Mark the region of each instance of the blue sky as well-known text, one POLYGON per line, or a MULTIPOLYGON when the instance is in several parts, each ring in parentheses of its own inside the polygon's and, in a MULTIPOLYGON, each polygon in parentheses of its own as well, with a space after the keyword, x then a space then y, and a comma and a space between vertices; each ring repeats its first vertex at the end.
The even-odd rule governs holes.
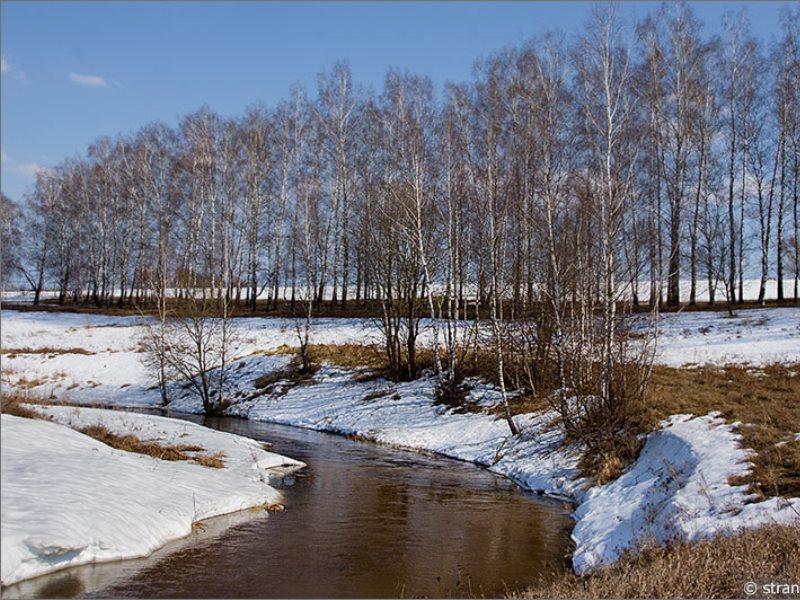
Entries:
MULTIPOLYGON (((474 59, 547 30, 575 31, 582 26, 594 3, 572 2, 29 2, 4 0, 0 6, 2 13, 2 190, 14 200, 21 200, 37 167, 54 165, 69 156, 80 154, 97 137, 130 131, 154 120, 174 124, 179 117, 206 105, 226 116, 239 116, 247 105, 259 101, 274 105, 297 81, 313 93, 317 74, 339 59, 348 59, 357 82, 380 88, 387 67, 405 68, 432 77, 436 84, 469 79, 474 59)), ((784 2, 704 2, 691 4, 710 32, 719 31, 721 14, 731 9, 746 8, 755 33, 767 42, 779 29, 779 15, 784 2)), ((628 2, 621 4, 622 17, 631 20, 659 7, 656 3, 628 2)))

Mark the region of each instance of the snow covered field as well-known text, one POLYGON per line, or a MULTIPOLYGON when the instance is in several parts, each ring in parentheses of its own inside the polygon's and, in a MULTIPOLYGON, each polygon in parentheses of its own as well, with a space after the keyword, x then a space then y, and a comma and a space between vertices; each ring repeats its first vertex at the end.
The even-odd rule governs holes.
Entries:
POLYGON ((2 415, 2 484, 1 499, 2 539, 1 578, 3 586, 69 566, 146 556, 169 541, 189 535, 196 521, 280 500, 280 492, 269 485, 270 479, 303 466, 301 462, 265 451, 257 441, 212 430, 188 422, 156 416, 86 408, 58 407, 36 407, 37 411, 55 422, 2 415), (132 433, 141 439, 169 445, 183 444, 203 447, 206 455, 222 453, 225 466, 219 470, 188 461, 163 461, 149 456, 116 450, 71 428, 100 424, 120 435, 132 433))
MULTIPOLYGON (((523 434, 511 439, 505 422, 485 412, 460 414, 434 403, 432 379, 395 384, 381 379, 360 380, 351 373, 329 366, 322 367, 313 384, 292 387, 279 382, 272 390, 257 389, 254 379, 288 364, 289 356, 266 356, 252 352, 296 344, 294 320, 251 318, 234 320, 245 341, 232 371, 232 396, 241 399, 229 412, 249 418, 357 435, 387 444, 430 451, 483 465, 531 489, 569 497, 577 504, 574 565, 580 572, 613 559, 623 550, 646 538, 664 539, 677 532, 692 538, 773 521, 786 521, 800 517, 800 499, 749 503, 745 488, 728 485, 728 477, 748 472, 747 452, 739 448, 739 436, 717 416, 674 416, 649 436, 638 461, 617 481, 589 489, 577 476, 578 448, 562 448, 560 431, 552 425, 554 414, 538 413, 515 417, 523 434)), ((6 385, 21 385, 23 378, 32 392, 80 401, 127 405, 157 405, 160 399, 140 361, 137 339, 142 320, 131 317, 105 317, 79 314, 2 311, 3 378, 6 385)), ((756 365, 774 362, 800 363, 800 308, 737 311, 736 318, 728 318, 725 312, 664 314, 658 346, 658 362, 669 365, 734 363, 756 365)), ((378 335, 370 320, 321 319, 315 322, 311 343, 362 342, 378 335)), ((468 399, 484 408, 497 404, 499 392, 477 381, 468 399)), ((186 412, 200 412, 199 402, 188 396, 173 400, 170 409, 186 412)))
MULTIPOLYGON (((24 378, 36 393, 87 402, 117 403, 125 405, 157 404, 160 400, 157 392, 151 388, 153 383, 142 363, 138 340, 143 320, 139 317, 113 317, 72 313, 23 312, 4 310, 0 330, 0 344, 6 353, 3 357, 3 380, 13 384, 24 378)), ((730 319, 725 312, 701 312, 669 313, 662 315, 656 362, 672 366, 731 363, 756 365, 774 362, 800 363, 800 307, 736 311, 736 317, 730 319)), ((258 350, 273 350, 282 345, 298 346, 295 320, 284 318, 242 318, 233 320, 242 342, 238 353, 245 357, 258 350)), ((373 319, 316 319, 312 332, 312 343, 367 343, 379 339, 379 332, 373 319)), ((264 358, 264 368, 281 366, 288 358, 279 356, 264 358)), ((421 334, 420 343, 430 343, 430 329, 421 334)))

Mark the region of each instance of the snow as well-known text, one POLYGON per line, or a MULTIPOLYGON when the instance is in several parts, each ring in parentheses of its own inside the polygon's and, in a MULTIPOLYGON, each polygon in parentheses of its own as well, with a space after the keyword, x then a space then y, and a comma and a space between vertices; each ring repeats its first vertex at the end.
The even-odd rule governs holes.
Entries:
MULTIPOLYGON (((475 380, 468 399, 478 410, 462 414, 434 403, 432 377, 401 383, 366 378, 328 365, 319 370, 311 384, 295 385, 279 381, 272 390, 256 388, 255 379, 286 366, 290 356, 262 354, 283 345, 297 345, 294 319, 243 318, 233 321, 243 341, 231 370, 229 396, 239 401, 228 412, 243 417, 353 435, 395 446, 432 452, 482 465, 510 478, 526 488, 569 498, 576 503, 575 568, 580 572, 606 563, 647 538, 665 540, 677 532, 692 539, 775 520, 783 521, 800 517, 798 499, 751 502, 744 488, 728 485, 729 476, 746 474, 750 466, 738 434, 718 416, 674 416, 648 436, 639 460, 615 482, 587 489, 587 482, 578 477, 579 448, 565 446, 552 411, 514 417, 523 434, 511 438, 507 423, 495 415, 500 392, 475 380)), ((122 406, 160 404, 159 394, 141 364, 137 341, 143 322, 142 318, 31 312, 2 311, 2 348, 27 348, 34 352, 3 355, 4 383, 18 386, 22 378, 42 380, 30 392, 91 403, 107 403, 122 406), (80 348, 93 354, 52 352, 80 348)), ((682 312, 662 315, 656 362, 667 365, 734 363, 755 366, 777 362, 800 363, 800 307, 737 310, 733 319, 724 312, 682 312)), ((375 323, 368 319, 317 319, 312 330, 312 343, 361 343, 379 337, 375 323)), ((192 413, 202 412, 198 400, 178 389, 169 409, 192 413)), ((421 336, 422 344, 429 340, 430 330, 421 336)))
POLYGON ((741 364, 762 365, 772 363, 800 363, 800 308, 788 307, 782 308, 735 310, 735 317, 729 317, 726 311, 706 312, 667 313, 661 315, 656 362, 670 366, 714 364, 741 364))
POLYGON ((731 532, 768 523, 785 523, 800 518, 800 498, 780 502, 776 497, 763 502, 745 504, 751 499, 744 486, 733 486, 728 483, 730 477, 745 474, 749 469, 748 452, 739 446, 740 436, 716 414, 702 416, 674 415, 662 423, 660 428, 650 435, 635 464, 614 482, 592 488, 575 512, 576 524, 572 536, 576 543, 572 566, 581 573, 614 561, 622 551, 653 540, 664 541, 676 536, 692 541, 722 532, 731 532))
MULTIPOLYGON (((33 350, 27 353, 7 354, 3 357, 3 380, 13 385, 23 377, 29 382, 39 380, 31 389, 38 395, 98 403, 115 403, 126 406, 159 404, 160 396, 142 363, 138 340, 147 319, 140 317, 115 317, 68 313, 3 311, 0 339, 3 348, 33 350), (41 353, 45 350, 60 349, 62 353, 41 353), (77 348, 91 354, 68 352, 77 348)), ((729 363, 759 365, 775 362, 800 363, 800 307, 739 310, 734 318, 728 318, 726 312, 691 312, 662 314, 656 363, 672 366, 729 363)), ((241 342, 238 355, 245 358, 254 352, 275 350, 282 345, 297 345, 296 320, 284 318, 240 318, 233 321, 241 342)), ((374 320, 325 318, 314 320, 311 342, 322 344, 366 343, 379 339, 379 331, 374 320)), ((430 343, 431 332, 429 328, 420 334, 420 344, 430 343)), ((277 367, 287 357, 268 357, 271 366, 277 367)))
MULTIPOLYGON (((760 279, 744 279, 742 283, 743 297, 750 301, 759 299, 760 279)), ((697 288, 696 301, 701 302, 707 302, 709 298, 709 285, 706 279, 702 278, 697 281, 697 288)), ((778 291, 777 279, 767 279, 765 289, 765 300, 776 300, 778 291)), ((638 288, 639 301, 646 304, 649 300, 650 292, 650 280, 639 281, 638 288)), ((682 302, 687 302, 689 298, 691 289, 691 279, 681 279, 679 283, 680 298, 682 302)), ((715 285, 715 298, 718 303, 726 303, 726 293, 724 281, 717 281, 715 285)), ((786 277, 783 282, 784 298, 793 298, 794 282, 794 277, 786 277)), ((736 292, 738 298, 739 288, 738 281, 736 292)))
POLYGON ((280 500, 280 493, 269 484, 270 478, 303 466, 301 462, 265 451, 257 441, 208 429, 188 422, 156 416, 85 408, 36 406, 36 411, 53 418, 55 422, 2 415, 2 556, 0 560, 0 579, 4 585, 71 566, 146 556, 169 541, 189 535, 196 521, 280 500), (209 468, 190 461, 163 461, 152 457, 117 450, 65 426, 78 427, 101 424, 117 434, 133 433, 143 440, 156 440, 166 444, 202 445, 206 454, 224 453, 224 469, 209 468))

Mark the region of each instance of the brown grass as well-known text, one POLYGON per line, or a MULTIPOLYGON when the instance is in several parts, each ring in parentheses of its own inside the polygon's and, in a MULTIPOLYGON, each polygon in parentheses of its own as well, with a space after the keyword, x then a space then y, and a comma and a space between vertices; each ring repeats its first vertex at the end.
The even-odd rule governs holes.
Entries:
POLYGON ((727 421, 743 423, 738 429, 743 438, 743 445, 755 451, 754 467, 751 474, 737 483, 748 483, 753 491, 762 496, 800 496, 800 442, 793 440, 793 434, 800 431, 800 365, 771 365, 759 369, 737 366, 674 369, 665 367, 655 367, 646 398, 646 419, 653 423, 672 414, 681 413, 705 414, 711 411, 719 411, 727 421))
MULTIPOLYGON (((743 445, 755 451, 753 470, 747 477, 734 483, 746 483, 760 496, 800 496, 800 442, 793 440, 792 435, 800 430, 800 365, 770 365, 758 369, 742 366, 687 368, 655 367, 643 408, 637 409, 630 428, 632 432, 652 430, 660 420, 677 413, 705 414, 718 410, 727 421, 744 423, 739 430, 743 437, 743 445)), ((330 363, 347 369, 368 368, 367 378, 381 373, 386 367, 385 359, 378 347, 356 344, 311 345, 309 350, 313 361, 330 363)), ((628 435, 622 444, 616 442, 604 451, 600 449, 584 459, 583 470, 601 483, 613 480, 639 452, 636 435, 628 435)), ((462 365, 464 376, 478 376, 489 382, 497 383, 496 360, 490 348, 481 348, 476 356, 470 354, 462 365)), ((539 394, 524 394, 509 400, 511 412, 516 415, 543 410, 549 406, 544 390, 539 394)), ((290 372, 279 372, 259 378, 256 386, 269 386, 281 379, 293 379, 290 372)), ((428 349, 420 349, 417 357, 420 368, 433 368, 433 353, 428 349)), ((463 393, 440 399, 447 405, 463 406, 463 393)), ((297 348, 282 346, 271 354, 296 354, 297 348)), ((511 376, 506 383, 512 390, 515 383, 511 376)), ((502 409, 496 406, 493 412, 500 418, 502 409)))
POLYGON ((95 353, 79 347, 65 348, 43 347, 39 348, 24 347, 20 348, 6 348, 0 349, 0 354, 7 355, 8 358, 12 359, 21 354, 28 354, 49 355, 51 358, 57 355, 69 354, 90 355, 94 355, 95 353))
MULTIPOLYGON (((744 584, 751 581, 760 584, 771 582, 800 583, 800 525, 772 526, 731 536, 720 536, 696 543, 674 543, 665 548, 649 547, 630 552, 607 569, 595 571, 585 576, 566 575, 528 590, 521 596, 532 598, 745 598, 744 584)), ((798 597, 775 594, 766 596, 761 591, 751 597, 798 597)))
POLYGON ((48 383, 49 380, 36 377, 36 378, 29 379, 24 376, 15 381, 15 386, 22 389, 31 389, 48 383))
POLYGON ((203 466, 211 468, 224 468, 224 453, 220 451, 212 455, 196 455, 190 459, 203 466))
POLYGON ((8 392, 4 391, 0 396, 0 412, 11 415, 28 418, 41 418, 35 411, 21 405, 29 402, 29 398, 24 394, 17 392, 8 392))
MULTIPOLYGON (((309 359, 315 363, 329 363, 345 369, 368 368, 376 370, 383 370, 386 366, 386 360, 380 349, 374 346, 363 344, 312 344, 308 346, 309 359)), ((300 351, 298 347, 282 345, 276 349, 258 352, 267 355, 297 355, 300 351)))
POLYGON ((273 503, 271 504, 263 504, 254 506, 249 509, 252 512, 266 511, 271 512, 282 512, 285 508, 284 504, 278 503, 273 503))
POLYGON ((196 445, 165 445, 152 441, 142 441, 137 436, 130 434, 121 436, 112 432, 103 426, 95 425, 77 429, 80 432, 119 450, 147 455, 161 460, 176 461, 190 460, 207 467, 216 468, 224 468, 224 454, 219 452, 211 456, 199 454, 195 455, 187 454, 201 452, 206 449, 196 445))
POLYGON ((312 383, 314 375, 318 369, 318 365, 312 365, 305 371, 301 369, 298 361, 294 361, 284 368, 264 374, 254 380, 253 385, 264 393, 272 393, 276 385, 280 382, 285 382, 289 385, 282 391, 284 393, 293 387, 300 385, 306 385, 312 383))

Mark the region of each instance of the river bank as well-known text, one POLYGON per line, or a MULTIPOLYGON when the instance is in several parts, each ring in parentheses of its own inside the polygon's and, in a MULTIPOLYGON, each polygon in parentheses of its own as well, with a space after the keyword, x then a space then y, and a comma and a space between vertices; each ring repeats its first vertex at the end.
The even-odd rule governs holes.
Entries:
POLYGON ((305 464, 268 451, 253 440, 162 417, 97 409, 29 405, 42 418, 36 419, 2 414, 2 557, 0 561, 0 578, 4 586, 69 567, 146 556, 168 542, 188 535, 201 520, 258 506, 275 506, 281 499, 281 492, 270 483, 305 464), (156 449, 152 456, 116 449, 79 431, 97 427, 120 437, 135 436, 156 449), (157 455, 179 450, 189 457, 185 460, 162 460, 157 455))
MULTIPOLYGON (((236 324, 248 332, 246 345, 232 372, 230 395, 237 401, 228 411, 231 415, 350 435, 403 448, 426 451, 478 464, 512 479, 524 488, 571 499, 576 504, 573 565, 578 573, 609 563, 644 540, 665 540, 676 535, 692 540, 775 522, 788 522, 798 519, 800 499, 772 498, 758 502, 745 485, 731 485, 730 479, 746 475, 752 467, 735 426, 717 414, 673 415, 648 435, 638 460, 618 479, 605 485, 589 487, 577 469, 582 448, 565 446, 553 414, 545 411, 515 416, 522 435, 509 437, 506 424, 491 413, 499 398, 497 389, 475 380, 466 401, 474 410, 464 413, 436 403, 432 377, 398 384, 329 365, 323 366, 311 382, 300 385, 277 377, 267 387, 259 385, 259 379, 287 367, 290 356, 258 354, 291 340, 290 324, 266 319, 240 320, 236 324)), ((30 372, 42 380, 27 388, 117 405, 158 404, 158 398, 141 366, 135 344, 136 319, 79 315, 44 315, 4 313, 4 347, 21 347, 11 366, 22 370, 10 374, 11 385, 21 385, 30 372), (90 364, 75 348, 95 354, 90 364), (41 350, 22 346, 36 338, 41 350)), ((738 360, 752 364, 774 360, 777 355, 793 361, 800 314, 796 309, 776 309, 752 314, 743 310, 737 321, 717 316, 677 315, 667 325, 660 356, 668 365, 682 355, 686 362, 738 360), (687 343, 692 353, 679 352, 687 343)), ((365 340, 371 333, 369 324, 331 319, 315 324, 315 343, 365 340)), ((201 413, 199 403, 187 394, 172 401, 168 409, 188 413, 201 413)))

